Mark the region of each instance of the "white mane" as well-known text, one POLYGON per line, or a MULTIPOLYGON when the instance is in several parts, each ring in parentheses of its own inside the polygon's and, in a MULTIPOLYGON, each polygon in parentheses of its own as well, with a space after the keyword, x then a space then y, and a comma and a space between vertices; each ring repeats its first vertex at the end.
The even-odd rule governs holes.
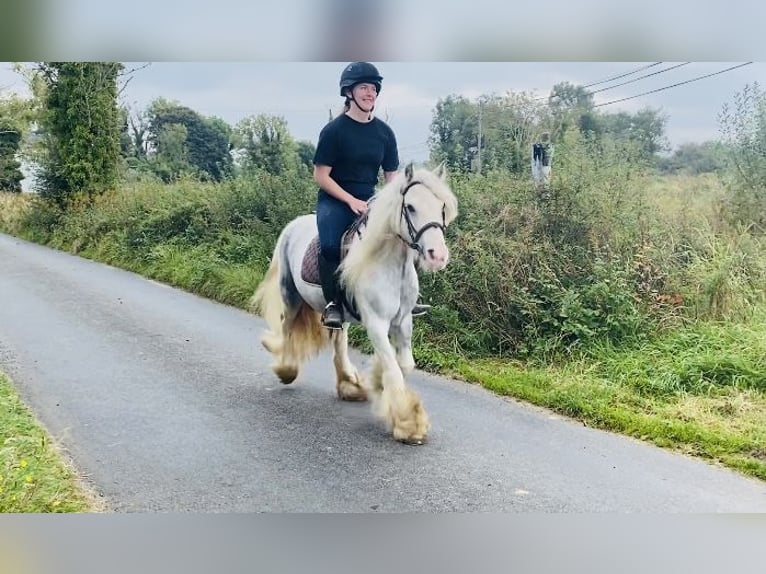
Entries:
MULTIPOLYGON (((412 181, 422 184, 412 187, 408 193, 431 193, 444 203, 445 225, 451 223, 457 215, 457 199, 446 183, 446 174, 442 165, 433 171, 423 168, 414 170, 409 166, 379 190, 370 205, 367 224, 360 240, 349 252, 341 265, 341 279, 348 290, 353 291, 360 278, 364 276, 370 266, 387 257, 392 250, 401 249, 403 244, 399 236, 401 225, 402 190, 412 181)), ((441 212, 430 214, 429 220, 441 221, 441 212)))

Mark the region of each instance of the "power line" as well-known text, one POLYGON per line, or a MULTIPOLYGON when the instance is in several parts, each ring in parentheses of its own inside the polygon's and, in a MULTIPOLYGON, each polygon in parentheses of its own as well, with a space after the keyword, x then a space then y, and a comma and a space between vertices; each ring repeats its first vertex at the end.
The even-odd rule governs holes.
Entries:
POLYGON ((664 62, 656 62, 651 64, 638 68, 632 71, 628 72, 615 76, 599 81, 584 85, 581 87, 585 88, 608 82, 614 80, 631 75, 635 73, 658 65, 664 62))
MULTIPOLYGON (((692 62, 685 62, 661 70, 640 76, 631 80, 596 90, 590 91, 585 91, 584 95, 588 96, 632 83, 648 77, 656 75, 687 65, 692 62)), ((609 80, 606 80, 585 85, 580 87, 584 88, 629 75, 638 71, 641 69, 628 73, 614 77, 609 80)), ((536 98, 536 100, 549 99, 560 97, 557 93, 552 95, 536 98)), ((646 68, 654 66, 663 62, 658 62, 646 67, 646 68)))
POLYGON ((592 107, 599 107, 625 101, 629 100, 668 89, 717 75, 752 64, 752 61, 741 64, 716 72, 697 77, 660 88, 652 90, 639 94, 595 105, 592 107))
POLYGON ((684 62, 659 71, 644 75, 634 79, 624 82, 589 92, 589 95, 591 95, 629 84, 648 77, 656 75, 690 64, 692 62, 684 62))

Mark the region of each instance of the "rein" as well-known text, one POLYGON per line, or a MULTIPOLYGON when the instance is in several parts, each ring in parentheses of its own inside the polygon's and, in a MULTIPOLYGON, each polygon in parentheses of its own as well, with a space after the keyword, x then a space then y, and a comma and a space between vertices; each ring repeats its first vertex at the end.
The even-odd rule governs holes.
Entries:
POLYGON ((436 228, 440 229, 446 235, 445 214, 446 205, 442 207, 442 222, 432 221, 425 224, 418 230, 415 228, 405 204, 405 195, 412 187, 419 184, 426 185, 421 182, 416 180, 410 182, 401 192, 402 198, 401 215, 406 221, 410 238, 409 241, 400 235, 400 239, 409 247, 417 251, 421 256, 425 256, 423 249, 419 242, 424 232, 431 228, 436 228))

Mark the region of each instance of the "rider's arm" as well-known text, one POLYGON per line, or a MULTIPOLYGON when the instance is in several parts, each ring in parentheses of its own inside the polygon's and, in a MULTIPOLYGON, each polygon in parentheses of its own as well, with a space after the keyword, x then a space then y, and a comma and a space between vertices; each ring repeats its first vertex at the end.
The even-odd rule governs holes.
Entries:
POLYGON ((314 167, 314 180, 319 186, 325 192, 348 205, 355 214, 363 213, 367 208, 367 203, 355 197, 346 191, 330 176, 331 166, 316 164, 314 167))
POLYGON ((347 192, 330 177, 330 174, 332 167, 324 165, 315 165, 313 177, 315 181, 323 191, 345 203, 349 203, 353 196, 347 192))

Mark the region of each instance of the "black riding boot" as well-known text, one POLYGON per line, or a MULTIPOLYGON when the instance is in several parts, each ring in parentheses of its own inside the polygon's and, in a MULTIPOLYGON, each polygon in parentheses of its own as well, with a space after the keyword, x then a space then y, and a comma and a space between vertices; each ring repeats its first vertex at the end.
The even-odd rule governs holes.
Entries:
POLYGON ((324 327, 331 329, 342 329, 343 319, 343 310, 340 301, 340 288, 338 282, 337 272, 338 264, 333 261, 327 259, 320 254, 318 258, 320 276, 324 298, 328 302, 322 315, 322 322, 324 327))

